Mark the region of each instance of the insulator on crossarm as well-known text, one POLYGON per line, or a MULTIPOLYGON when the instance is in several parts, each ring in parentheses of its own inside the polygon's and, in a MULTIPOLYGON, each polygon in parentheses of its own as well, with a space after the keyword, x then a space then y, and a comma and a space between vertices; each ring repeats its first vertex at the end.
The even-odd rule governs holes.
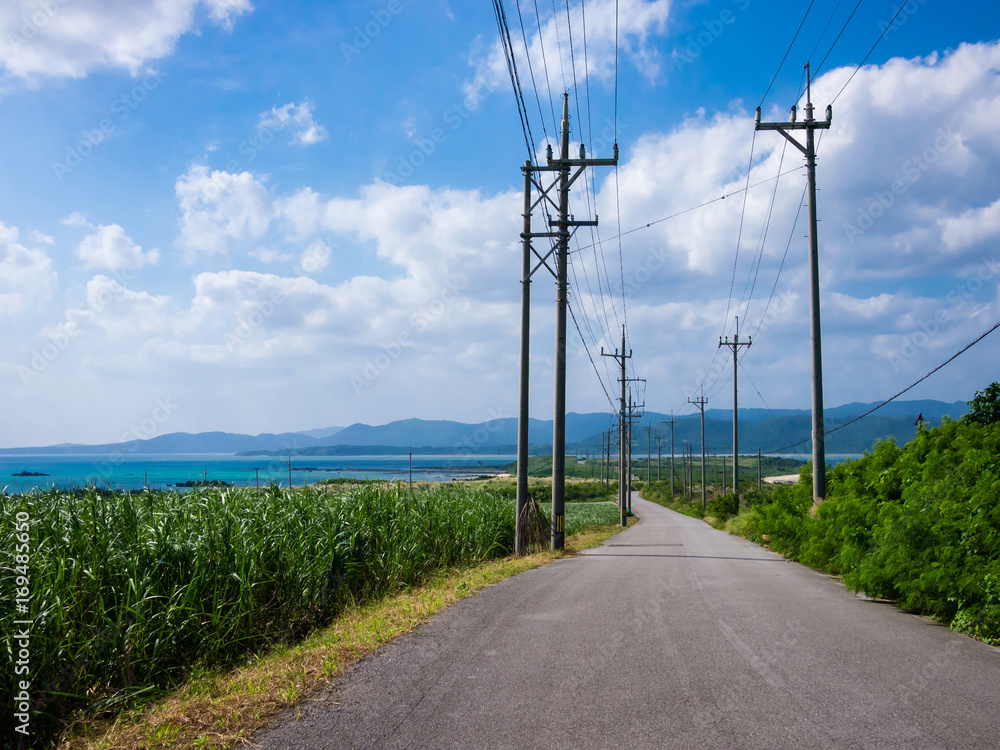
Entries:
POLYGON ((794 104, 791 108, 790 115, 790 119, 791 123, 796 121, 797 113, 797 108, 794 104))

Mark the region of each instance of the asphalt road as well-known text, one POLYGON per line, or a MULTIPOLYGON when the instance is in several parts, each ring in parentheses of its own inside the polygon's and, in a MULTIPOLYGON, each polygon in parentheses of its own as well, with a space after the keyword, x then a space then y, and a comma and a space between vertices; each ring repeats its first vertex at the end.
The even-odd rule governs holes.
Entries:
POLYGON ((324 694, 255 736, 252 745, 277 750, 332 748, 900 748, 1000 748, 1000 651, 892 607, 853 595, 837 581, 696 521, 634 497, 633 507, 642 522, 591 551, 517 576, 459 603, 346 673, 324 694))

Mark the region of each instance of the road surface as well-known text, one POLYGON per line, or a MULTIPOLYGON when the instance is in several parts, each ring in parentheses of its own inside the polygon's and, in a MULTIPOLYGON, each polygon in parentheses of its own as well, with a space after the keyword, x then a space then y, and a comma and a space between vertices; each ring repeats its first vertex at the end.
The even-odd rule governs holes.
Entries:
POLYGON ((511 578, 457 604, 346 673, 327 692, 257 734, 252 745, 275 750, 338 748, 753 748, 1000 748, 1000 651, 882 603, 855 596, 838 581, 633 495, 633 508, 642 521, 593 550, 511 578))

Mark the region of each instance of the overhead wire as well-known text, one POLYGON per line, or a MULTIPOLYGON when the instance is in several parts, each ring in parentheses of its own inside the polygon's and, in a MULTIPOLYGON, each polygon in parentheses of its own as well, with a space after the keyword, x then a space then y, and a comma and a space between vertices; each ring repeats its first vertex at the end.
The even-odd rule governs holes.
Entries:
POLYGON ((530 160, 534 161, 535 155, 534 140, 531 132, 527 114, 527 110, 519 80, 513 48, 502 0, 493 0, 494 10, 503 49, 515 97, 527 149, 530 160))
POLYGON ((835 39, 819 64, 814 71, 814 75, 818 76, 820 71, 835 47, 863 1, 864 0, 858 0, 857 3, 835 39))
POLYGON ((807 18, 815 0, 811 0, 800 23, 768 86, 758 106, 762 106, 775 82, 807 18))
POLYGON ((887 32, 893 25, 896 19, 907 5, 910 0, 904 0, 892 19, 866 54, 860 63, 831 102, 831 106, 835 102, 851 82, 857 73, 864 65, 874 50, 884 37, 887 32))
POLYGON ((540 120, 543 132, 544 139, 548 141, 548 134, 544 116, 542 112, 541 99, 538 89, 533 69, 532 61, 522 14, 520 7, 520 0, 515 0, 526 58, 533 91, 534 92, 540 120))
MULTIPOLYGON (((949 364, 995 331, 1000 327, 1000 320, 991 327, 946 360, 906 387, 862 414, 840 425, 824 431, 824 436, 831 434, 845 428, 870 415, 898 398, 949 364)), ((798 442, 773 451, 767 451, 768 455, 784 452, 790 448, 796 447, 810 441, 810 437, 798 442)))

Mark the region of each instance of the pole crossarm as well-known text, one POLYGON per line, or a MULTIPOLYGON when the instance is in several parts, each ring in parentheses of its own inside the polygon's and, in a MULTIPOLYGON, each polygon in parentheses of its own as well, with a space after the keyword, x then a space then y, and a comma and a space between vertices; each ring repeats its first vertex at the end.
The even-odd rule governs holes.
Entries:
POLYGON ((600 353, 602 357, 613 357, 620 366, 621 374, 619 380, 621 387, 619 418, 619 499, 620 521, 622 527, 627 526, 626 475, 625 461, 626 431, 626 415, 627 411, 626 390, 628 380, 626 374, 626 360, 632 357, 631 350, 625 355, 625 326, 622 325, 622 334, 621 349, 612 353, 604 351, 603 346, 600 353))
POLYGON ((733 488, 738 500, 739 495, 738 490, 738 379, 737 369, 738 365, 738 353, 740 347, 749 347, 753 343, 750 336, 745 342, 739 341, 739 320, 737 316, 736 321, 736 331, 732 340, 727 338, 724 342, 720 336, 719 347, 725 346, 731 349, 733 353, 733 367, 734 371, 733 378, 733 488))
MULTIPOLYGON (((818 244, 818 224, 816 204, 816 169, 815 131, 828 129, 832 121, 832 106, 826 106, 826 121, 814 120, 811 98, 811 78, 810 65, 806 62, 806 94, 805 119, 799 123, 796 119, 796 107, 792 107, 789 122, 761 123, 761 109, 757 107, 755 119, 755 130, 776 130, 804 154, 806 159, 808 180, 810 297, 810 333, 812 353, 812 419, 813 468, 813 492, 815 505, 822 502, 826 495, 826 473, 823 406, 822 362, 818 244), (804 146, 791 136, 789 131, 805 130, 806 142, 804 146)), ((734 436, 736 422, 734 405, 734 436)))
POLYGON ((695 405, 699 408, 701 416, 701 442, 702 464, 702 491, 703 511, 707 509, 706 465, 705 426, 705 407, 709 401, 705 397, 702 389, 701 397, 693 400, 690 398, 687 399, 688 403, 695 405))
POLYGON ((586 159, 585 149, 581 144, 579 160, 570 159, 569 150, 570 121, 569 114, 569 92, 564 92, 559 159, 553 161, 551 147, 547 151, 548 163, 545 168, 536 171, 558 171, 559 196, 558 201, 558 220, 555 224, 559 231, 556 260, 556 321, 553 417, 551 512, 551 548, 557 551, 564 548, 565 528, 565 440, 567 347, 568 269, 571 227, 585 225, 571 220, 569 208, 569 188, 588 166, 616 166, 618 161, 617 143, 613 150, 613 158, 604 160, 586 159), (574 167, 579 168, 575 174, 569 174, 574 167))

